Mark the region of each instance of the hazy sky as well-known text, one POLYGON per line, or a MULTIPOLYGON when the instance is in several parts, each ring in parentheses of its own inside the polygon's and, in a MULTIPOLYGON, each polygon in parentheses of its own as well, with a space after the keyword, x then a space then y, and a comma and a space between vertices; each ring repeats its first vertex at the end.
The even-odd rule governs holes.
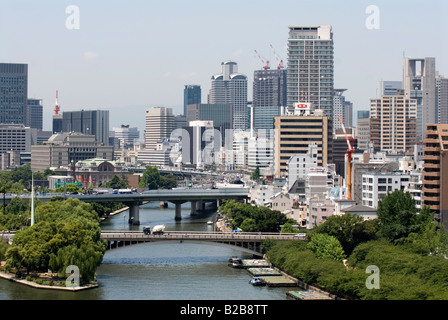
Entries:
POLYGON ((380 0, 327 0, 313 1, 291 0, 234 0, 220 1, 212 0, 82 1, 44 0, 38 1, 0 0, 0 62, 25 63, 29 65, 29 97, 44 99, 44 130, 50 130, 55 98, 55 90, 59 90, 59 101, 62 111, 76 111, 82 109, 110 109, 110 127, 126 124, 139 127, 143 132, 145 109, 151 106, 173 107, 175 113, 180 114, 183 107, 183 87, 187 84, 199 84, 202 88, 202 99, 205 104, 212 74, 220 73, 220 62, 227 60, 237 61, 240 72, 249 77, 249 100, 252 100, 252 88, 253 71, 263 67, 254 50, 275 66, 276 62, 270 44, 287 64, 286 48, 289 26, 308 26, 331 25, 334 32, 335 88, 346 88, 345 97, 354 103, 355 110, 368 109, 369 98, 375 97, 377 80, 401 80, 403 55, 416 58, 436 56, 436 68, 443 75, 448 76, 447 33, 448 1, 444 0, 380 0), (375 5, 379 10, 379 29, 368 29, 365 22, 375 22, 366 10, 369 5, 375 5), (79 9, 79 20, 75 20, 74 11, 65 12, 72 4, 79 9), (79 29, 66 28, 74 25, 78 21, 79 29))

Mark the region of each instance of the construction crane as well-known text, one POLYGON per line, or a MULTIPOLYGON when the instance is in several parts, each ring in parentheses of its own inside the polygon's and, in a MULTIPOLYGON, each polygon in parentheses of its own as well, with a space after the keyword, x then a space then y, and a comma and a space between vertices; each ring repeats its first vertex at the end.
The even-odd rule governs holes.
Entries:
POLYGON ((258 57, 262 62, 264 65, 263 67, 265 70, 270 69, 269 62, 269 61, 262 58, 256 50, 254 50, 258 57))
POLYGON ((283 60, 279 58, 279 57, 276 52, 273 46, 271 45, 273 44, 270 45, 276 58, 279 63, 277 67, 277 69, 281 69, 284 68, 283 64, 283 60))
POLYGON ((344 132, 348 147, 347 152, 348 171, 347 176, 347 188, 348 190, 347 195, 347 199, 351 201, 351 186, 352 188, 351 180, 352 160, 352 154, 355 150, 352 146, 354 142, 354 141, 353 137, 348 137, 347 133, 340 114, 338 114, 339 118, 343 131, 344 132))

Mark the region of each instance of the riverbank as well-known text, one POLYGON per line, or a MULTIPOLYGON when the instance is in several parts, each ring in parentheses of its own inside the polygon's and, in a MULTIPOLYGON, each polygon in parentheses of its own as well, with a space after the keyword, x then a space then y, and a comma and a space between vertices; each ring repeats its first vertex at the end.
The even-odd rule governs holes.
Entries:
POLYGON ((41 289, 50 289, 57 290, 72 291, 76 292, 77 291, 95 288, 99 287, 97 283, 87 284, 89 285, 74 286, 76 285, 70 286, 63 286, 53 285, 39 284, 33 281, 25 280, 27 279, 18 278, 15 274, 3 272, 4 271, 0 271, 0 278, 13 282, 29 286, 30 287, 41 289))

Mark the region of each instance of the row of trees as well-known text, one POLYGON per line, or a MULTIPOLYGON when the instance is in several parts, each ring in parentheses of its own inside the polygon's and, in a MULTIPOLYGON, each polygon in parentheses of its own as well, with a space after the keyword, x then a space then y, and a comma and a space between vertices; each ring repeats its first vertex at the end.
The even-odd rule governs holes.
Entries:
POLYGON ((364 221, 360 216, 348 214, 330 217, 323 223, 307 232, 307 242, 296 242, 284 243, 272 241, 264 244, 269 260, 284 270, 308 283, 319 286, 337 295, 353 299, 386 299, 390 300, 403 299, 409 300, 422 299, 448 299, 448 262, 445 257, 448 252, 448 240, 444 228, 435 221, 429 209, 425 207, 418 214, 414 202, 410 194, 399 191, 395 191, 382 200, 378 205, 377 219, 364 221), (378 269, 377 287, 373 288, 367 284, 371 266, 378 269))

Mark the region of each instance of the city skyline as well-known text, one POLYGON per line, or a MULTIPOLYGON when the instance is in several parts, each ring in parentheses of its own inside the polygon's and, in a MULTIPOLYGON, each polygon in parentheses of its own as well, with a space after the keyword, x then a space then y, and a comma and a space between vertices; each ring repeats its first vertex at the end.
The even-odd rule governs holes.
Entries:
POLYGON ((56 91, 58 89, 61 112, 98 109, 110 111, 110 127, 128 124, 143 131, 145 110, 150 107, 161 106, 172 108, 175 115, 183 112, 183 87, 189 84, 199 84, 202 89, 202 101, 207 101, 211 76, 219 72, 219 64, 229 59, 238 63, 239 71, 248 77, 248 100, 252 101, 252 74, 264 66, 253 50, 271 62, 271 68, 276 68, 276 60, 270 44, 286 64, 287 55, 288 26, 308 26, 331 25, 334 36, 334 88, 347 88, 346 99, 353 102, 354 110, 368 110, 370 98, 375 98, 377 81, 402 81, 402 60, 404 56, 413 58, 436 57, 436 71, 448 76, 448 62, 443 58, 447 50, 446 42, 432 40, 444 37, 443 19, 448 11, 448 5, 442 1, 374 1, 315 2, 307 1, 247 1, 241 2, 229 1, 224 7, 215 1, 209 2, 199 0, 193 2, 171 1, 162 2, 134 1, 131 6, 123 1, 110 2, 64 1, 42 1, 38 2, 0 0, 0 38, 2 45, 0 61, 7 63, 28 63, 28 98, 42 99, 44 108, 44 130, 50 130, 56 91), (369 29, 367 25, 371 16, 366 10, 371 4, 378 8, 379 29, 369 29), (68 9, 73 5, 79 9, 79 29, 66 27, 74 13, 68 9))

